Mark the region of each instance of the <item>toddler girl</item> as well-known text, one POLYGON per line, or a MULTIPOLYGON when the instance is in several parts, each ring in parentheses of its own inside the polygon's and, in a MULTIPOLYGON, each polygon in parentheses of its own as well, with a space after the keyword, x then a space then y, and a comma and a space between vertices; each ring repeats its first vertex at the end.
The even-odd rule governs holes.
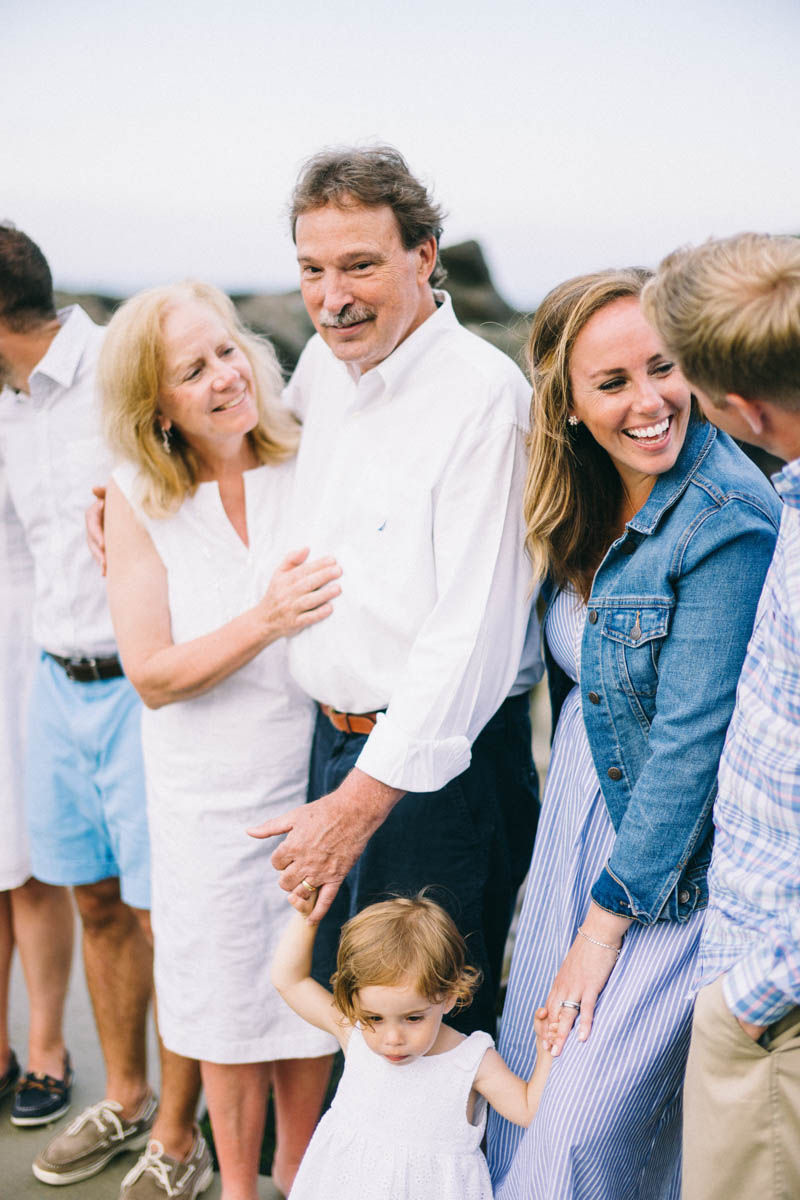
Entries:
POLYGON ((494 1049, 491 1035, 477 1031, 467 1038, 442 1022, 447 1012, 469 1003, 480 973, 465 964, 464 942, 448 914, 423 894, 411 899, 397 898, 368 907, 342 927, 332 994, 309 976, 316 928, 305 921, 315 902, 289 897, 297 911, 279 944, 272 966, 272 981, 292 1009, 312 1024, 335 1035, 345 1053, 345 1069, 331 1108, 323 1117, 306 1152, 289 1196, 293 1200, 486 1200, 493 1195, 486 1162, 480 1147, 486 1120, 486 1101, 509 1120, 527 1127, 534 1116, 550 1064, 550 1056, 539 1043, 535 1072, 528 1083, 513 1074, 494 1049))

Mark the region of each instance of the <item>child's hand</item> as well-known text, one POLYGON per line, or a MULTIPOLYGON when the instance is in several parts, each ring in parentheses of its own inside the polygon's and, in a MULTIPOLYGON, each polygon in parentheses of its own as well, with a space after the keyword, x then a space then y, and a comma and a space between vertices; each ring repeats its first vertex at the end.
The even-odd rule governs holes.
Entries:
POLYGON ((554 1040, 558 1027, 558 1022, 547 1022, 548 1011, 546 1007, 539 1007, 534 1016, 534 1025, 537 1047, 537 1054, 540 1058, 545 1053, 549 1053, 550 1046, 554 1040))
POLYGON ((541 1038, 545 1036, 548 1028, 547 1023, 547 1019, 548 1011, 546 1007, 541 1007, 536 1010, 534 1017, 534 1028, 537 1038, 541 1038))
POLYGON ((304 897, 298 896, 296 892, 292 892, 287 895, 287 899, 291 906, 303 917, 308 917, 313 910, 318 893, 315 890, 310 896, 304 897))

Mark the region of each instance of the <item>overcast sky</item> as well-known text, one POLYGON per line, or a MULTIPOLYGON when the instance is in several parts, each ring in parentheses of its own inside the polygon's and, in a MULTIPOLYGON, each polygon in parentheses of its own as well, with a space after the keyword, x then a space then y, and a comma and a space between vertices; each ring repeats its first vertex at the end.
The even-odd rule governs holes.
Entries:
POLYGON ((560 278, 594 267, 654 262, 677 244, 748 229, 800 233, 800 3, 796 0, 465 0, 308 0, 280 4, 262 0, 0 0, 0 212, 41 243, 60 286, 125 294, 138 287, 193 276, 233 290, 280 290, 295 287, 294 253, 285 226, 285 203, 302 158, 324 145, 381 140, 398 146, 448 210, 444 243, 475 237, 482 242, 499 288, 519 307, 533 306, 560 278))

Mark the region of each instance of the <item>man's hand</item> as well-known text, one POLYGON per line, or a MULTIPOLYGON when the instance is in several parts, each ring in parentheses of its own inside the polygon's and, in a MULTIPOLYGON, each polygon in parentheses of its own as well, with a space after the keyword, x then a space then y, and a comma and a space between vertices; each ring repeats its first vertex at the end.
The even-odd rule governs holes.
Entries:
POLYGON ((96 499, 86 511, 85 520, 87 540, 91 554, 100 567, 104 577, 106 570, 104 524, 106 487, 97 486, 91 489, 96 499))
POLYGON ((743 1030, 753 1041, 758 1042, 760 1038, 768 1027, 765 1025, 760 1025, 745 1021, 737 1016, 736 1019, 743 1030))
POLYGON ((302 899, 308 899, 308 890, 303 884, 304 879, 319 890, 309 923, 317 923, 327 912, 343 880, 361 854, 370 837, 381 824, 404 792, 388 786, 355 768, 335 791, 311 803, 297 807, 283 816, 248 830, 251 836, 265 838, 287 833, 286 837, 271 856, 272 865, 281 873, 279 882, 282 888, 302 899))

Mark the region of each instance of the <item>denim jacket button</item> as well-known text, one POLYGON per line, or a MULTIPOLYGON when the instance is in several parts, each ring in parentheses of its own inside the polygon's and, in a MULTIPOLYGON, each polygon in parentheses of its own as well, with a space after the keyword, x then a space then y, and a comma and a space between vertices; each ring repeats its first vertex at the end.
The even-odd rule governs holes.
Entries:
POLYGON ((678 899, 679 903, 684 904, 688 903, 690 899, 690 894, 688 890, 683 890, 679 892, 678 899))
POLYGON ((622 771, 617 767, 610 767, 607 772, 608 777, 613 781, 619 781, 622 777, 622 771))
POLYGON ((588 698, 591 703, 595 705, 600 705, 600 697, 597 693, 593 691, 588 691, 588 698))
POLYGON ((598 612, 595 610, 590 610, 588 613, 588 619, 589 623, 593 625, 597 623, 598 617, 598 612))

